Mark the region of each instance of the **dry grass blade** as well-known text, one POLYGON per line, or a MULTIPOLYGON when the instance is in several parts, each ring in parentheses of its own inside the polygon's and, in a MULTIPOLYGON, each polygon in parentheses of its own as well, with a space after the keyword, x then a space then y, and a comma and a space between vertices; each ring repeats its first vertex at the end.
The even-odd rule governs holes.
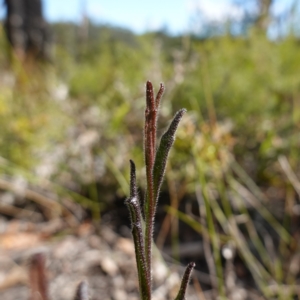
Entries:
POLYGON ((279 156, 278 160, 284 172, 291 183, 296 191, 299 197, 300 197, 300 182, 296 175, 292 169, 290 165, 286 156, 282 155, 280 156, 279 156))

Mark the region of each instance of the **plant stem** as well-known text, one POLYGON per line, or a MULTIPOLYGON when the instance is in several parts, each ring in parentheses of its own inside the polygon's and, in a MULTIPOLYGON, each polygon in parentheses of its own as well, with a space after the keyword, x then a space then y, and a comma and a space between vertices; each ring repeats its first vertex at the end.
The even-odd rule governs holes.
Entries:
POLYGON ((125 202, 129 209, 131 219, 131 223, 132 232, 134 243, 136 259, 138 273, 140 293, 143 300, 151 300, 151 278, 150 278, 146 263, 145 254, 144 239, 143 232, 142 217, 140 205, 138 198, 136 182, 136 175, 135 166, 134 162, 130 160, 131 171, 130 172, 130 196, 125 202))
POLYGON ((147 81, 146 86, 146 105, 145 116, 144 139, 145 162, 146 166, 146 172, 147 188, 145 206, 145 222, 146 226, 145 231, 145 255, 147 270, 147 277, 151 279, 152 240, 154 223, 154 219, 156 203, 156 196, 157 191, 154 190, 153 179, 153 172, 156 149, 156 139, 157 123, 158 115, 157 115, 160 103, 160 101, 164 91, 164 87, 161 83, 159 91, 155 99, 154 98, 154 93, 152 83, 149 81, 147 81))
POLYGON ((156 134, 157 110, 157 105, 154 96, 153 87, 151 82, 147 81, 146 86, 146 105, 145 116, 144 139, 144 146, 145 156, 146 172, 147 188, 145 206, 145 222, 146 226, 145 233, 145 255, 147 270, 147 277, 151 279, 151 253, 153 228, 155 199, 154 200, 153 177, 153 169, 155 154, 156 134))

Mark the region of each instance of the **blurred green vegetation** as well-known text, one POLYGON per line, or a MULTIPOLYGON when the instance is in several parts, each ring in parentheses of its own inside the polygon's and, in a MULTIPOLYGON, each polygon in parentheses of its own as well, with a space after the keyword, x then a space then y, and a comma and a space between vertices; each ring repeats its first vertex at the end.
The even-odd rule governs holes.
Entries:
MULTIPOLYGON (((93 158, 105 149, 114 159, 122 175, 127 163, 128 149, 135 151, 139 148, 141 136, 138 128, 142 128, 144 98, 143 83, 150 78, 156 86, 163 80, 167 89, 162 112, 161 131, 166 125, 163 120, 168 119, 177 108, 184 106, 189 112, 188 122, 192 126, 176 145, 184 161, 189 160, 189 154, 179 148, 189 149, 197 132, 203 139, 204 133, 216 130, 227 131, 221 145, 236 157, 255 181, 265 185, 272 182, 278 155, 284 154, 295 160, 297 155, 293 154, 299 145, 298 131, 300 116, 298 97, 300 88, 298 38, 291 36, 279 41, 271 41, 263 35, 250 32, 249 36, 237 37, 227 35, 206 39, 197 39, 192 36, 172 37, 161 31, 137 36, 124 29, 92 26, 88 40, 82 40, 78 34, 78 27, 73 24, 53 24, 55 34, 54 59, 52 64, 27 69, 12 58, 10 65, 5 51, 1 55, 1 95, 0 112, 2 117, 1 156, 20 167, 32 168, 41 162, 41 156, 45 150, 76 141, 77 136, 88 130, 97 130, 98 139, 91 149, 93 158)), ((8 48, 1 30, 1 44, 4 49, 8 48)), ((214 159, 214 152, 206 154, 214 159)), ((222 139, 224 133, 216 133, 222 139)))
POLYGON ((200 192, 203 201, 198 203, 206 213, 208 228, 191 217, 177 213, 178 201, 173 201, 170 213, 179 217, 200 232, 208 232, 208 240, 212 241, 218 277, 222 278, 221 259, 218 250, 231 241, 248 266, 259 288, 265 296, 292 297, 294 289, 282 292, 280 288, 285 284, 295 287, 297 274, 293 274, 288 267, 283 266, 283 260, 299 250, 293 236, 293 221, 296 217, 293 208, 297 202, 297 181, 291 182, 292 175, 300 177, 299 153, 300 145, 300 62, 299 39, 291 34, 279 40, 270 40, 262 33, 249 30, 248 34, 241 36, 224 35, 203 39, 190 35, 173 37, 162 31, 136 35, 125 29, 91 25, 88 37, 80 36, 78 25, 61 23, 52 25, 55 39, 52 64, 23 66, 10 54, 2 29, 0 33, 0 46, 8 51, 0 52, 0 166, 3 176, 22 176, 32 183, 41 184, 46 181, 85 197, 75 199, 90 207, 99 200, 103 205, 117 196, 123 197, 128 194, 129 159, 134 159, 137 165, 139 184, 143 189, 145 180, 142 149, 142 135, 145 101, 145 82, 149 79, 157 89, 160 82, 164 82, 166 87, 159 123, 159 133, 163 132, 174 111, 185 106, 188 112, 179 128, 176 142, 172 151, 164 189, 169 190, 173 185, 182 198, 200 192), (269 257, 267 247, 263 240, 266 229, 258 230, 248 211, 249 207, 257 211, 260 215, 274 230, 279 238, 280 251, 269 257), (240 240, 241 233, 252 240, 253 248, 261 255, 256 259, 247 247, 245 240, 240 240), (249 222, 237 222, 238 216, 244 216, 249 222), (283 207, 279 212, 273 208, 283 207))

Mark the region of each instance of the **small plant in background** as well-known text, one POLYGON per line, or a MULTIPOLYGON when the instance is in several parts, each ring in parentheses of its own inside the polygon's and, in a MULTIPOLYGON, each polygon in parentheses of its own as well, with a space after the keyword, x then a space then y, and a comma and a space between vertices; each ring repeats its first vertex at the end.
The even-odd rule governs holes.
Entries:
POLYGON ((31 262, 29 276, 30 287, 31 291, 30 300, 48 300, 48 286, 45 268, 45 257, 42 253, 38 253, 34 255, 33 255, 31 259, 31 262))
MULTIPOLYGON (((131 160, 130 164, 131 169, 130 174, 130 195, 126 202, 130 212, 132 231, 135 249, 141 299, 146 300, 151 299, 152 278, 151 273, 152 247, 153 232, 156 208, 166 166, 167 158, 175 139, 175 134, 180 121, 186 111, 183 109, 179 110, 174 117, 168 129, 162 136, 159 146, 156 148, 157 121, 160 102, 164 91, 164 87, 162 83, 155 98, 153 88, 151 81, 147 81, 146 86, 146 104, 144 134, 144 154, 146 169, 146 177, 147 185, 145 199, 143 207, 143 215, 140 201, 137 192, 135 163, 131 160)), ((191 262, 187 267, 182 280, 180 289, 175 300, 180 300, 185 299, 185 295, 190 276, 195 264, 191 262)))
MULTIPOLYGON (((44 253, 37 253, 32 256, 30 266, 29 275, 30 295, 29 300, 49 300, 48 291, 48 283, 45 264, 46 260, 44 253)), ((89 300, 88 286, 86 281, 81 281, 78 285, 73 300, 89 300)))

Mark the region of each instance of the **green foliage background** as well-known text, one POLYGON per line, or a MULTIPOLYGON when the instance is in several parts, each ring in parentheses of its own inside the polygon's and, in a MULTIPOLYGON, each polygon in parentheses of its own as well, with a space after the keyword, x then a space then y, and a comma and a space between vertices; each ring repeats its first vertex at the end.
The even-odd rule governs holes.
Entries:
MULTIPOLYGON (((127 178, 127 159, 133 155, 138 157, 137 164, 143 164, 139 149, 141 144, 144 101, 144 82, 149 78, 157 87, 160 81, 165 83, 167 90, 162 107, 161 132, 166 125, 165 121, 180 107, 187 107, 189 114, 187 132, 181 134, 173 155, 181 157, 180 170, 188 163, 190 156, 189 149, 196 135, 206 136, 201 128, 207 126, 206 131, 216 130, 215 124, 227 131, 220 143, 241 162, 257 183, 268 184, 273 180, 276 173, 276 162, 279 154, 286 154, 296 167, 296 150, 299 146, 298 130, 300 117, 299 91, 300 87, 298 39, 291 35, 279 41, 271 41, 263 35, 250 32, 247 36, 237 37, 227 35, 204 39, 198 39, 192 36, 172 37, 163 32, 150 33, 138 36, 123 29, 91 26, 89 40, 80 41, 77 32, 78 28, 72 24, 54 24, 53 28, 55 35, 54 59, 52 64, 37 67, 29 71, 12 58, 12 64, 8 63, 7 53, 3 52, 0 58, 2 75, 0 105, 1 122, 0 153, 3 158, 19 167, 32 171, 35 167, 43 162, 43 158, 52 155, 59 146, 62 152, 54 163, 52 172, 48 174, 52 180, 64 174, 77 184, 96 181, 108 182, 114 187, 125 185, 122 178, 127 178), (88 149, 75 149, 77 141, 86 132, 94 135, 94 140, 88 148, 90 159, 104 160, 100 177, 91 170, 89 175, 84 175, 88 168, 82 160, 76 171, 69 160, 84 153, 88 149), (107 163, 107 159, 111 159, 111 168, 107 163)), ((2 47, 8 49, 2 30, 0 38, 2 47)), ((215 141, 209 141, 210 145, 215 147, 215 141)), ((186 172, 177 175, 186 178, 186 172)))

